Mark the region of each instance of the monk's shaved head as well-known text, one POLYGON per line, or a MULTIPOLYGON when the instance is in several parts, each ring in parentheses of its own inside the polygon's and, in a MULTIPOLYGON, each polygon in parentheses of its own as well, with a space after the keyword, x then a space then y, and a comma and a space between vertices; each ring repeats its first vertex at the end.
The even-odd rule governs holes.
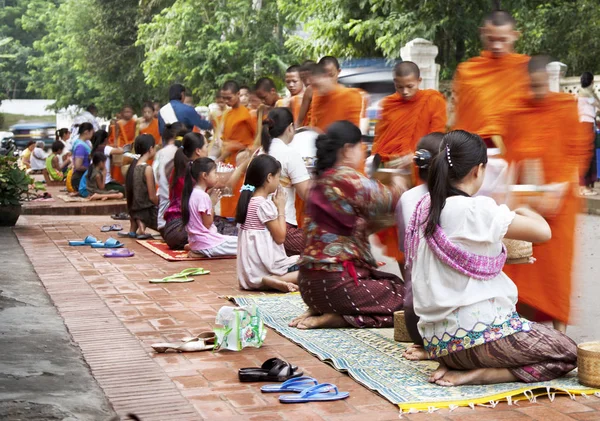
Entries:
POLYGON ((543 55, 539 55, 537 56, 533 56, 529 61, 528 66, 528 70, 529 74, 540 72, 547 72, 547 66, 550 62, 550 57, 543 55))
POLYGON ((276 103, 279 98, 277 91, 276 85, 272 79, 267 77, 263 77, 256 82, 255 89, 256 94, 264 104, 273 107, 276 103))
POLYGON ((396 64, 394 68, 394 75, 397 77, 407 77, 413 75, 416 79, 420 79, 420 70, 418 66, 414 62, 410 61, 403 61, 403 62, 396 64))
POLYGON ((276 91, 276 86, 274 82, 271 78, 265 77, 263 77, 258 80, 255 85, 255 91, 261 90, 270 91, 271 89, 275 89, 276 91))
POLYGON ((329 65, 333 65, 337 70, 340 70, 340 66, 339 62, 335 57, 331 56, 324 56, 319 60, 319 64, 329 65))
POLYGON ((512 15, 508 12, 503 10, 495 10, 487 15, 484 19, 483 24, 484 25, 500 26, 504 26, 509 25, 516 28, 516 22, 512 15))
POLYGON ((222 88, 223 93, 224 92, 230 92, 236 94, 239 92, 240 88, 238 83, 232 80, 228 80, 230 81, 225 82, 222 88))
POLYGON ((514 49, 514 45, 521 34, 516 30, 516 22, 512 15, 508 12, 500 9, 500 2, 496 1, 496 9, 485 17, 480 32, 482 43, 486 52, 491 53, 491 58, 499 58, 508 54, 512 54, 514 49))
POLYGON ((530 90, 532 97, 536 100, 542 100, 550 93, 549 80, 549 76, 547 70, 547 65, 551 62, 548 56, 539 55, 541 56, 535 56, 531 58, 528 64, 528 68, 530 83, 530 90))
POLYGON ((298 65, 291 65, 286 71, 285 77, 285 81, 286 87, 292 96, 299 94, 304 89, 304 85, 302 81, 300 71, 301 67, 298 65))
POLYGON ((301 70, 301 66, 299 65, 292 65, 286 69, 286 73, 299 73, 301 70))
POLYGON ((228 80, 230 81, 225 82, 221 90, 222 99, 224 100, 227 105, 233 108, 237 108, 240 103, 240 96, 239 94, 240 88, 238 83, 232 80, 228 80))

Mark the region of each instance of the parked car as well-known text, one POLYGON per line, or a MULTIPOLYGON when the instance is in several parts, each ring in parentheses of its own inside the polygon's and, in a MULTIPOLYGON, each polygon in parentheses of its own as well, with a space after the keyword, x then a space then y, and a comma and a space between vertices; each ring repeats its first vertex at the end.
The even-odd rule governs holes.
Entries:
POLYGON ((29 141, 38 141, 43 140, 48 148, 55 141, 56 123, 20 123, 12 126, 8 129, 13 133, 13 138, 18 149, 23 150, 29 141))

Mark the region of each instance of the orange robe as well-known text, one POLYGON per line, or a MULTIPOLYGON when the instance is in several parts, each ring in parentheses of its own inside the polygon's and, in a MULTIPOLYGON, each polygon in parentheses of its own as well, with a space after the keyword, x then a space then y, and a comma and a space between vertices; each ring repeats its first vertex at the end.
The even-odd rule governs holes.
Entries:
POLYGON ((155 140, 155 144, 157 145, 161 143, 161 137, 159 132, 159 128, 158 119, 154 118, 147 127, 139 130, 140 135, 141 134, 149 134, 153 136, 155 140))
POLYGON ((519 302, 532 307, 553 319, 567 323, 569 320, 576 217, 582 203, 577 196, 578 175, 586 171, 588 159, 591 153, 591 146, 579 120, 576 100, 569 94, 551 93, 541 101, 523 99, 515 105, 512 113, 507 116, 504 137, 507 150, 506 158, 509 163, 518 163, 526 159, 541 159, 546 183, 571 182, 571 188, 565 197, 557 214, 547 219, 552 231, 552 239, 546 243, 534 246, 533 255, 537 260, 534 264, 506 265, 504 271, 517 285, 519 293, 519 302))
POLYGON ((361 94, 355 89, 338 86, 333 90, 325 95, 320 95, 316 92, 313 93, 313 97, 311 103, 311 121, 310 125, 319 129, 325 131, 330 124, 339 120, 347 120, 359 127, 363 102, 361 94))
POLYGON ((453 87, 453 93, 455 97, 455 123, 453 129, 458 130, 463 130, 478 134, 485 140, 489 140, 492 136, 501 134, 503 117, 519 99, 527 96, 528 89, 527 84, 528 78, 527 65, 530 58, 526 55, 510 54, 494 59, 488 51, 484 51, 481 55, 459 65, 456 72, 453 87))
MULTIPOLYGON (((126 145, 134 142, 137 128, 137 122, 133 118, 124 123, 120 119, 117 123, 119 127, 118 134, 118 139, 115 140, 114 125, 110 127, 109 143, 118 148, 122 148, 126 145)), ((112 166, 111 171, 111 177, 116 181, 124 185, 125 180, 120 167, 112 166)))
MULTIPOLYGON (((236 108, 232 108, 225 114, 222 135, 223 142, 232 141, 236 141, 241 143, 248 148, 253 145, 255 138, 257 126, 256 117, 252 117, 249 111, 246 107, 240 105, 236 108)), ((241 187, 244 181, 242 176, 237 186, 233 186, 233 197, 222 198, 220 204, 221 208, 220 212, 220 216, 225 217, 235 217, 236 209, 241 187)), ((227 158, 225 162, 235 165, 238 149, 227 158)))
MULTIPOLYGON (((411 100, 404 100, 401 95, 395 93, 383 99, 382 104, 381 117, 375 129, 375 137, 372 149, 373 154, 378 153, 384 162, 406 155, 414 153, 418 141, 424 136, 433 132, 444 132, 446 127, 447 119, 445 98, 441 93, 435 90, 419 90, 411 100)), ((399 249, 397 227, 391 227, 376 234, 383 246, 384 254, 401 262, 404 262, 404 255, 399 249)))

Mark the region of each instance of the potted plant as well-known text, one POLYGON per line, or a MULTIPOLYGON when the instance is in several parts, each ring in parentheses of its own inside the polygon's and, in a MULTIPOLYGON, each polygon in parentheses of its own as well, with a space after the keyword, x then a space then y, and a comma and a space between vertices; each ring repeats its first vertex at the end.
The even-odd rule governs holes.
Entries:
POLYGON ((0 226, 14 226, 16 223, 21 213, 21 202, 27 195, 29 190, 29 186, 33 183, 33 179, 27 175, 25 171, 19 168, 16 157, 8 156, 0 156, 0 226))

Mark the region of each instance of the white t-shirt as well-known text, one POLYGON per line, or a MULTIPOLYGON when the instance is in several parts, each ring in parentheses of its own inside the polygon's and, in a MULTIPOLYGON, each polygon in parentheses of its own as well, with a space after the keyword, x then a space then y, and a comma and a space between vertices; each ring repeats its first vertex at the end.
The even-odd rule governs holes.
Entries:
MULTIPOLYGON (((456 336, 464 332, 479 332, 484 327, 506 322, 515 311, 518 293, 516 286, 509 277, 502 272, 493 279, 483 281, 466 276, 440 261, 429 247, 426 240, 421 236, 412 269, 412 284, 415 312, 420 318, 418 328, 425 341, 431 342, 434 337, 440 338, 456 336)), ((440 226, 450 241, 469 252, 490 257, 498 256, 502 249, 502 240, 515 216, 506 205, 497 205, 494 200, 488 197, 474 197, 454 196, 447 199, 440 220, 440 226)), ((423 236, 424 227, 420 230, 423 236)))
POLYGON ((280 178, 280 184, 285 188, 287 195, 287 200, 285 208, 285 212, 286 222, 292 225, 298 225, 296 217, 295 200, 295 190, 294 185, 310 179, 310 177, 303 160, 299 153, 277 138, 273 138, 271 144, 268 154, 278 160, 281 164, 282 168, 280 178))
POLYGON ((110 146, 106 145, 104 149, 104 154, 105 154, 107 158, 106 165, 107 170, 106 174, 105 183, 108 183, 112 181, 111 174, 111 157, 110 153, 114 148, 110 146))
POLYGON ((597 111, 597 106, 596 101, 594 97, 586 97, 578 96, 578 107, 580 122, 594 123, 597 111))
POLYGON ((44 150, 44 149, 36 147, 32 152, 30 156, 30 164, 32 170, 42 170, 46 168, 46 159, 48 155, 44 150))

